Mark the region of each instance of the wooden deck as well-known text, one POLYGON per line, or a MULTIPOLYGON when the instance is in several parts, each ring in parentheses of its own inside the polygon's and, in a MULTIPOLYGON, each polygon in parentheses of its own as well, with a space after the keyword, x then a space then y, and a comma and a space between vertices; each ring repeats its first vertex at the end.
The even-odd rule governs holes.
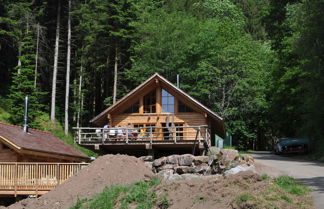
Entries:
POLYGON ((78 172, 84 167, 88 165, 87 163, 31 163, 15 162, 17 163, 10 162, 6 163, 1 161, 0 166, 0 195, 11 195, 15 196, 20 195, 40 195, 44 194, 53 189, 60 184, 78 172))
POLYGON ((80 145, 101 153, 125 153, 143 150, 162 150, 167 151, 188 150, 185 152, 192 152, 193 154, 207 149, 211 145, 210 132, 207 126, 185 126, 159 127, 152 126, 148 127, 133 128, 129 127, 101 128, 93 128, 85 127, 76 128, 75 142, 80 145))

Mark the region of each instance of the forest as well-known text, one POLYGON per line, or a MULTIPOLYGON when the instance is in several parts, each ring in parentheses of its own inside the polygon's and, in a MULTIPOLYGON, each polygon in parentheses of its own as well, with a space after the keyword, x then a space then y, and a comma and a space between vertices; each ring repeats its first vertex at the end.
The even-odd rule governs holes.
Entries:
POLYGON ((308 137, 312 139, 314 151, 319 153, 324 145, 324 0, 126 0, 110 1, 90 0, 0 0, 0 120, 19 125, 23 123, 24 99, 27 94, 30 100, 29 113, 30 126, 34 128, 42 128, 38 119, 62 123, 66 133, 73 131, 72 126, 90 126, 89 120, 156 72, 157 72, 175 84, 178 73, 180 77, 180 88, 223 117, 225 121, 227 131, 233 136, 236 147, 240 149, 269 149, 274 139, 281 137, 308 137))

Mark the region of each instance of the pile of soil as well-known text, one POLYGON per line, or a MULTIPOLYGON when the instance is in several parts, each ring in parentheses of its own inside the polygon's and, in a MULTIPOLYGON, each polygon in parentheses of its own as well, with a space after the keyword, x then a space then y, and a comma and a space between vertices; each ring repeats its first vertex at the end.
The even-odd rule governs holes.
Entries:
POLYGON ((314 208, 310 202, 311 198, 307 195, 303 196, 299 196, 291 195, 272 183, 272 179, 263 179, 257 174, 251 171, 246 171, 225 177, 220 176, 212 178, 206 178, 185 180, 169 181, 165 182, 154 189, 157 195, 158 199, 162 200, 166 198, 168 202, 168 209, 183 209, 187 208, 204 209, 241 209, 245 208, 258 209, 268 209, 272 208, 291 209, 300 208, 300 204, 305 205, 301 208, 307 208, 310 209, 314 208))
POLYGON ((140 160, 134 157, 125 155, 106 155, 98 158, 88 166, 84 168, 74 176, 70 178, 65 182, 46 194, 39 198, 27 198, 8 207, 10 209, 20 209, 24 208, 37 209, 64 209, 69 208, 75 204, 79 200, 91 197, 102 192, 105 187, 116 185, 126 185, 136 181, 148 180, 153 174, 151 170, 145 166, 145 164, 140 160))

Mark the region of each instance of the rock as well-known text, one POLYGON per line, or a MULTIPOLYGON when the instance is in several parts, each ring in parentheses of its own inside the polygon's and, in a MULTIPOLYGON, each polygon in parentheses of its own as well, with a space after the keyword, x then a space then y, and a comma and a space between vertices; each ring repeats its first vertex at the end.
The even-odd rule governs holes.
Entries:
POLYGON ((170 164, 166 164, 157 168, 157 172, 159 172, 163 170, 170 170, 170 169, 174 170, 174 165, 170 164))
POLYGON ((245 155, 244 154, 243 159, 246 163, 248 166, 249 164, 249 166, 254 164, 254 159, 252 155, 245 155))
POLYGON ((194 156, 190 154, 184 154, 186 155, 181 155, 178 160, 179 162, 178 161, 179 166, 191 166, 194 158, 194 156))
POLYGON ((181 174, 190 173, 194 173, 195 170, 194 167, 183 166, 179 166, 174 168, 176 172, 176 173, 181 174))
POLYGON ((153 161, 153 165, 154 167, 158 167, 163 165, 166 164, 166 159, 168 158, 164 157, 162 157, 153 161))
POLYGON ((210 167, 208 166, 197 166, 193 167, 194 169, 194 173, 205 174, 206 171, 209 170, 210 167))
POLYGON ((213 146, 209 148, 208 154, 209 156, 212 155, 218 155, 219 154, 221 149, 217 147, 213 146))
POLYGON ((171 176, 174 174, 174 170, 170 169, 168 170, 164 170, 160 171, 157 175, 160 179, 164 180, 168 180, 170 177, 171 176))
POLYGON ((177 174, 174 174, 170 176, 169 177, 167 180, 180 180, 184 179, 181 175, 177 174))
POLYGON ((220 152, 222 155, 220 160, 221 164, 226 165, 232 161, 233 161, 239 158, 239 154, 237 150, 225 149, 221 150, 220 152))
POLYGON ((146 166, 150 169, 153 170, 153 162, 144 162, 145 166, 146 166))
POLYGON ((178 164, 178 162, 180 155, 171 155, 167 157, 167 163, 170 164, 178 164))
POLYGON ((227 176, 236 174, 243 171, 254 170, 254 166, 238 166, 234 168, 231 168, 231 169, 224 172, 224 175, 227 176))
POLYGON ((153 160, 153 156, 142 156, 138 158, 141 160, 144 161, 152 162, 153 160))
POLYGON ((182 174, 181 177, 186 180, 195 179, 201 178, 202 176, 194 174, 190 174, 186 173, 188 174, 182 174))
POLYGON ((200 165, 204 163, 208 163, 209 161, 209 156, 194 156, 194 160, 193 161, 195 165, 200 165))

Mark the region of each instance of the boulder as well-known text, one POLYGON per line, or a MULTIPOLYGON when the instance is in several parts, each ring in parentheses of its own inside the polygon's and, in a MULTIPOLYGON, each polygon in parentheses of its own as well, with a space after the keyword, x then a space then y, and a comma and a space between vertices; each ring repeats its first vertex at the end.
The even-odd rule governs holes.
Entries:
POLYGON ((162 165, 166 164, 166 159, 168 158, 164 157, 162 157, 153 161, 153 166, 155 167, 164 166, 162 165))
POLYGON ((202 163, 208 164, 209 160, 209 156, 194 156, 194 160, 193 161, 195 165, 199 165, 204 164, 202 163))
POLYGON ((171 155, 167 157, 167 163, 170 164, 178 164, 180 155, 171 155))
POLYGON ((246 163, 248 165, 253 165, 254 163, 254 159, 252 155, 245 155, 244 154, 243 159, 246 163))
POLYGON ((151 170, 153 170, 153 162, 144 162, 145 166, 146 166, 151 170))
POLYGON ((181 176, 183 175, 176 174, 175 172, 175 174, 168 176, 170 177, 166 180, 180 180, 185 179, 181 176))
POLYGON ((181 174, 190 173, 194 173, 195 170, 194 167, 183 166, 179 166, 174 168, 176 172, 176 173, 181 174))
POLYGON ((139 157, 139 159, 145 162, 145 161, 152 162, 153 160, 153 156, 143 156, 139 157))
POLYGON ((194 156, 190 154, 187 154, 179 156, 178 161, 179 166, 191 166, 194 158, 194 156))
POLYGON ((163 180, 169 180, 170 178, 170 176, 174 175, 174 170, 170 169, 168 170, 164 170, 160 171, 157 175, 157 177, 163 180))
POLYGON ((239 158, 239 154, 237 150, 225 149, 224 149, 220 151, 221 155, 221 159, 220 160, 221 164, 226 165, 231 162, 238 159, 239 158))
POLYGON ((219 154, 221 149, 217 147, 213 146, 209 148, 208 154, 209 156, 212 155, 218 155, 219 154))
POLYGON ((186 180, 197 179, 202 177, 199 175, 187 173, 188 174, 182 174, 181 177, 186 180))
POLYGON ((169 170, 172 169, 173 171, 175 166, 171 164, 163 164, 165 165, 156 168, 157 172, 159 172, 163 170, 169 170))
POLYGON ((202 165, 193 167, 194 169, 194 173, 205 174, 206 171, 210 169, 211 168, 207 165, 208 166, 203 166, 202 165))
POLYGON ((224 175, 227 176, 236 174, 240 172, 245 171, 252 170, 252 171, 254 170, 254 166, 238 166, 234 168, 231 168, 231 169, 224 172, 224 175))

